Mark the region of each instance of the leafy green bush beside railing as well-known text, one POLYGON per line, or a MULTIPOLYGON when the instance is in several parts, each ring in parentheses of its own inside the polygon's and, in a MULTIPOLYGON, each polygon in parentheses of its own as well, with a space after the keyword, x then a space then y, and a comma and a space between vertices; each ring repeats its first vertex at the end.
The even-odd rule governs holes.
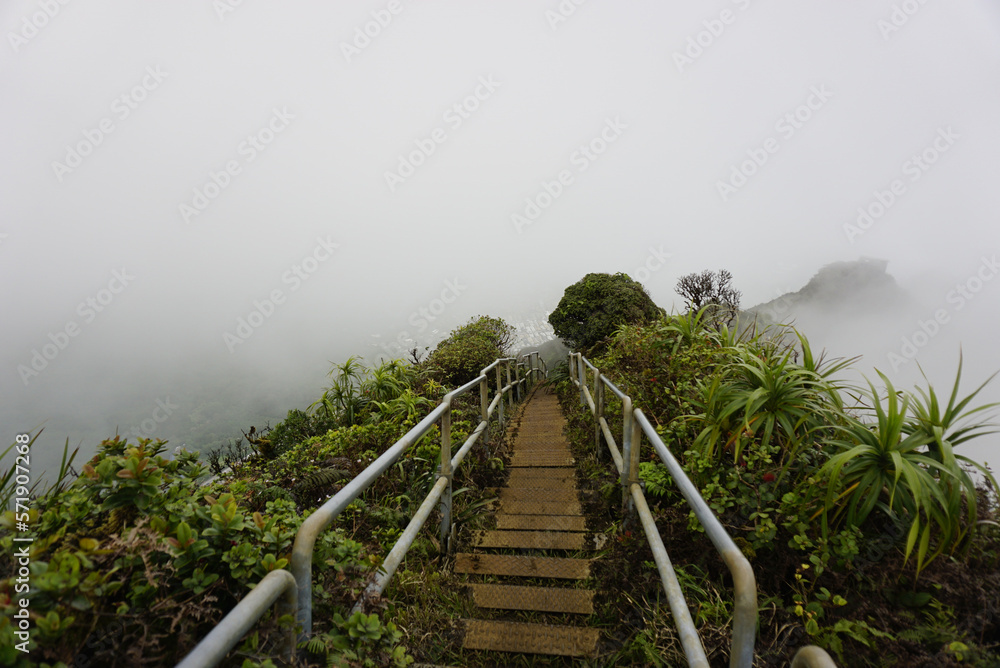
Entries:
MULTIPOLYGON (((947 401, 930 386, 901 393, 882 375, 884 389, 871 384, 864 391, 836 379, 854 360, 827 360, 813 353, 806 338, 788 327, 762 331, 709 325, 701 312, 670 316, 646 326, 624 326, 604 345, 602 356, 592 361, 639 405, 753 564, 763 599, 781 608, 769 612, 775 623, 799 630, 852 666, 860 649, 874 653, 899 631, 850 612, 879 598, 886 587, 933 588, 934 576, 926 583, 929 565, 942 555, 964 568, 988 568, 1000 555, 996 534, 979 536, 996 518, 998 510, 990 501, 998 485, 989 470, 955 451, 970 439, 993 430, 986 413, 995 405, 972 406, 982 387, 960 396, 961 360, 947 401), (878 593, 861 595, 870 580, 880 582, 878 593), (983 475, 978 488, 972 472, 983 475)), ((669 484, 665 469, 654 458, 639 464, 648 494, 662 517, 689 517, 686 525, 669 531, 701 531, 669 484)), ((973 638, 955 629, 950 637, 967 648, 978 646, 973 638)), ((610 422, 620 424, 620 405, 611 398, 606 409, 610 422)), ((982 587, 987 597, 996 575, 994 565, 982 587)), ((761 610, 762 627, 770 616, 761 610)), ((703 630, 703 638, 719 630, 703 630)))

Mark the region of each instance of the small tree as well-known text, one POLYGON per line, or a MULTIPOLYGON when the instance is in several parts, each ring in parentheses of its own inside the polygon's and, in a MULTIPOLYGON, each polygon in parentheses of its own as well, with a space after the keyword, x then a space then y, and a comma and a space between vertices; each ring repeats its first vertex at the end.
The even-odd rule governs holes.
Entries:
POLYGON ((569 346, 575 348, 588 348, 611 335, 623 325, 648 323, 664 313, 651 299, 642 284, 635 281, 625 274, 592 273, 567 288, 557 307, 549 316, 549 322, 557 335, 569 346))
POLYGON ((740 306, 741 292, 731 286, 732 276, 728 270, 723 269, 716 272, 706 270, 700 273, 692 273, 681 277, 674 290, 685 300, 686 305, 689 310, 697 311, 709 305, 714 305, 718 308, 713 309, 713 319, 718 322, 725 321, 730 321, 738 314, 740 306))
POLYGON ((514 328, 500 318, 479 316, 472 319, 466 324, 452 331, 448 338, 440 342, 427 359, 426 363, 431 371, 444 386, 461 385, 476 377, 482 369, 499 357, 509 356, 511 345, 514 339, 514 328))

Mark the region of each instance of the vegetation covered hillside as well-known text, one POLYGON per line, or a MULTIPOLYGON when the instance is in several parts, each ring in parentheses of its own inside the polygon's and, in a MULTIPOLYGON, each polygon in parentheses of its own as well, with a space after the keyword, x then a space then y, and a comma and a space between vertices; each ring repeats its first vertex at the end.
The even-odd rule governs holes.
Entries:
MULTIPOLYGON (((823 646, 843 666, 1000 666, 1000 540, 995 481, 990 472, 960 455, 962 443, 989 430, 983 407, 974 406, 976 391, 959 396, 960 364, 954 387, 941 394, 929 387, 901 393, 883 377, 880 385, 852 389, 836 380, 848 362, 818 359, 802 335, 789 347, 779 331, 739 335, 701 310, 643 325, 625 326, 595 349, 594 363, 640 406, 748 558, 756 573, 760 611, 756 665, 786 665, 795 649, 808 643, 823 646)), ((646 445, 640 471, 660 529, 713 665, 727 666, 732 609, 731 578, 659 462, 646 445)), ((620 618, 637 620, 631 646, 649 648, 643 654, 650 665, 681 665, 676 638, 650 554, 637 525, 621 527, 607 581, 619 591, 620 618)), ((578 392, 567 379, 561 383, 565 409, 572 415, 579 442, 593 444, 593 418, 580 404, 578 392)), ((620 402, 610 404, 620 433, 620 402)), ((606 476, 605 491, 616 495, 615 480, 606 476)))
MULTIPOLYGON (((962 456, 962 443, 989 430, 986 410, 958 392, 961 369, 944 395, 929 387, 900 393, 887 382, 856 389, 836 380, 846 364, 816 357, 803 336, 781 331, 742 331, 710 305, 682 316, 636 308, 588 350, 593 362, 641 407, 751 562, 757 579, 760 608, 756 666, 786 665, 796 647, 822 645, 844 666, 1000 666, 1000 529, 994 476, 962 456)), ((355 357, 333 367, 330 387, 307 410, 293 410, 273 429, 252 427, 227 451, 164 458, 164 442, 115 437, 87 462, 65 461, 55 487, 33 491, 26 512, 12 500, 27 495, 13 469, 0 483, 0 503, 13 509, 0 517, 0 666, 175 666, 268 571, 287 567, 295 532, 313 511, 430 412, 447 390, 472 378, 511 344, 511 329, 499 318, 478 317, 456 330, 422 362, 392 360, 368 367, 355 357), (31 634, 19 636, 23 614, 31 634)), ((440 432, 435 426, 323 533, 315 546, 313 576, 314 633, 295 662, 307 666, 407 666, 416 660, 442 664, 468 662, 456 648, 456 622, 469 605, 431 518, 381 600, 352 615, 354 603, 434 482, 440 458, 440 432)), ((570 420, 579 468, 591 513, 604 515, 594 526, 611 528, 594 576, 602 593, 594 606, 604 642, 594 665, 684 665, 672 620, 647 544, 637 523, 623 519, 619 483, 593 447, 594 427, 564 369, 552 375, 570 420)), ((713 666, 728 666, 732 612, 731 579, 662 467, 646 446, 640 470, 653 511, 713 666)), ((494 426, 456 473, 454 516, 467 532, 475 527, 504 470, 503 434, 494 426)), ((226 661, 226 666, 275 666, 280 632, 294 621, 267 615, 226 661)), ((480 396, 472 391, 452 406, 452 443, 462 442, 479 422, 480 396)), ((583 338, 587 311, 572 311, 563 324, 583 338)), ((611 399, 608 414, 620 434, 621 406, 611 399)), ((611 308, 594 320, 603 328, 611 319, 611 308)), ((496 665, 488 655, 478 665, 496 665)))
MULTIPOLYGON (((117 437, 103 442, 97 455, 83 464, 65 460, 56 487, 33 491, 25 512, 13 500, 28 495, 12 470, 0 483, 0 506, 12 509, 0 516, 0 611, 0 666, 174 666, 271 570, 287 567, 295 532, 314 510, 415 425, 439 402, 446 389, 508 352, 511 329, 501 319, 480 317, 455 331, 421 365, 392 360, 367 368, 355 357, 333 367, 330 388, 307 410, 293 410, 272 430, 250 428, 234 446, 199 460, 197 453, 182 452, 172 461, 164 457, 165 442, 117 437), (31 536, 30 544, 14 540, 31 536)), ((433 484, 440 459, 440 433, 436 425, 321 535, 314 550, 313 636, 298 660, 299 665, 404 666, 414 661, 384 605, 351 616, 353 603, 433 484)), ((500 440, 494 433, 472 452, 455 477, 456 518, 466 513, 503 465, 494 452, 500 440)), ((226 665, 271 666, 281 630, 294 620, 264 618, 226 665)), ((451 437, 460 444, 479 421, 479 393, 466 394, 453 404, 451 437)), ((433 516, 408 555, 409 568, 441 559, 433 516)), ((28 462, 35 435, 21 447, 28 462)))

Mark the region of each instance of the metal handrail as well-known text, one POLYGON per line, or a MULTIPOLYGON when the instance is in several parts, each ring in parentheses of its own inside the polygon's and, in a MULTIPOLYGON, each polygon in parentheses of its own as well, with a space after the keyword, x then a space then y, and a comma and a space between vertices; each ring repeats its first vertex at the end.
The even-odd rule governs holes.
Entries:
MULTIPOLYGON (((255 587, 179 664, 176 668, 195 668, 208 665, 213 665, 222 659, 236 643, 244 636, 279 597, 284 595, 278 611, 278 617, 295 612, 297 604, 297 589, 294 577, 289 571, 281 569, 270 572, 255 587), (237 608, 241 609, 245 614, 233 615, 237 608)), ((294 627, 287 630, 281 657, 289 662, 294 655, 296 644, 296 635, 294 627)))
MULTIPOLYGON (((528 354, 527 373, 519 379, 517 358, 499 358, 483 369, 477 378, 446 394, 438 406, 329 500, 311 514, 299 528, 293 545, 290 571, 273 571, 227 614, 215 629, 198 644, 178 666, 193 668, 217 665, 260 618, 282 590, 267 600, 279 579, 285 588, 289 587, 288 575, 295 584, 294 593, 285 602, 295 611, 302 638, 307 638, 312 632, 312 553, 319 534, 384 472, 389 469, 406 449, 417 442, 440 418, 441 422, 441 466, 437 480, 402 536, 382 564, 383 572, 369 588, 376 587, 379 593, 383 590, 436 503, 440 503, 442 518, 441 536, 443 545, 451 533, 452 474, 476 441, 487 429, 489 419, 496 410, 500 424, 504 424, 504 395, 517 390, 543 373, 544 363, 536 351, 528 354), (453 459, 451 455, 451 400, 478 385, 480 389, 482 420, 453 459), (487 373, 495 369, 497 388, 493 401, 489 402, 489 384, 487 373), (506 385, 502 384, 500 364, 506 367, 506 385), (515 380, 511 379, 511 362, 514 362, 515 380)), ((290 659, 295 647, 295 631, 294 627, 284 649, 290 659)))
POLYGON ((600 370, 578 353, 571 353, 569 366, 571 381, 580 388, 581 401, 591 409, 600 424, 600 431, 594 430, 600 448, 600 433, 604 434, 618 470, 629 509, 638 513, 664 586, 687 659, 690 666, 709 666, 704 651, 671 564, 644 497, 638 475, 639 454, 642 434, 646 435, 660 459, 668 469, 674 481, 733 575, 735 597, 732 647, 730 661, 730 668, 751 668, 753 661, 757 616, 756 582, 749 562, 729 536, 640 409, 633 408, 631 399, 604 377, 600 370), (623 401, 623 451, 619 459, 612 434, 603 415, 603 390, 606 385, 623 401), (587 385, 586 367, 594 370, 594 400, 587 385))
POLYGON ((679 464, 640 409, 635 409, 635 420, 670 473, 675 483, 729 569, 733 577, 735 601, 734 605, 733 636, 730 664, 732 668, 752 666, 758 612, 755 576, 749 562, 733 541, 679 464))

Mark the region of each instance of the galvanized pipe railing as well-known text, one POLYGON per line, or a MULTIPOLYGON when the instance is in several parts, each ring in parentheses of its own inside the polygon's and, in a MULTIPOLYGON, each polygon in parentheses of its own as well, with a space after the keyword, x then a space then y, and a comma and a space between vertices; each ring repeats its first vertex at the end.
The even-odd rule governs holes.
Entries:
POLYGON ((582 404, 588 406, 597 418, 619 473, 624 492, 623 499, 639 516, 655 559, 690 666, 708 666, 707 660, 669 559, 646 503, 638 476, 641 435, 645 434, 723 559, 734 578, 735 599, 732 646, 730 660, 730 668, 751 668, 753 660, 757 615, 756 583, 750 564, 736 546, 664 444, 641 410, 633 408, 631 399, 613 384, 579 353, 570 353, 570 378, 580 389, 582 404), (608 387, 622 401, 623 423, 622 435, 623 451, 619 457, 611 431, 603 415, 602 385, 608 387), (594 372, 595 392, 599 400, 595 403, 588 388, 586 370, 589 366, 594 372))
MULTIPOLYGON (((735 598, 730 668, 749 668, 753 662, 758 608, 755 576, 749 562, 732 540, 708 505, 663 442, 653 427, 640 409, 635 409, 635 422, 646 436, 704 529, 706 533, 732 574, 735 598)), ((638 452, 638 438, 632 442, 634 449, 638 452)))
MULTIPOLYGON (((297 592, 296 581, 290 572, 282 569, 273 571, 263 578, 247 596, 242 599, 238 606, 244 614, 234 615, 235 609, 229 614, 178 665, 177 668, 195 668, 214 665, 220 661, 230 650, 253 626, 278 598, 283 595, 283 601, 279 604, 278 617, 294 613, 297 603, 297 592)), ((294 627, 287 630, 281 657, 286 661, 292 661, 296 646, 296 634, 294 627)))
POLYGON ((293 546, 291 562, 291 570, 297 582, 298 596, 297 622, 301 625, 303 637, 311 636, 312 624, 312 569, 312 556, 317 538, 341 513, 383 473, 390 468, 404 451, 419 440, 446 412, 450 415, 450 404, 443 402, 426 417, 323 505, 312 513, 299 528, 293 546))
MULTIPOLYGON (((499 391, 482 420, 452 459, 450 453, 450 411, 446 412, 442 422, 448 424, 448 436, 442 426, 442 468, 437 481, 380 567, 380 571, 373 582, 369 584, 351 612, 360 610, 368 597, 382 593, 413 543, 435 504, 440 500, 442 511, 441 544, 445 545, 451 535, 452 473, 459 465, 488 426, 489 417, 502 400, 503 394, 514 391, 520 399, 524 386, 530 381, 531 373, 522 378, 515 371, 515 380, 511 381, 509 363, 507 369, 508 384, 499 391)), ((446 395, 443 401, 450 403, 452 398, 461 395, 479 383, 481 388, 486 381, 487 368, 478 378, 446 395)))
MULTIPOLYGON (((511 381, 511 358, 499 358, 485 368, 477 378, 445 395, 441 403, 362 472, 307 518, 299 528, 293 545, 290 571, 273 571, 226 616, 218 626, 192 650, 179 666, 190 668, 216 665, 239 641, 283 591, 279 587, 287 588, 285 605, 289 611, 295 610, 302 638, 307 638, 312 631, 311 581, 312 555, 318 535, 381 475, 392 466, 402 453, 426 434, 437 421, 441 419, 442 457, 438 479, 383 565, 383 573, 368 589, 383 590, 436 503, 441 503, 443 545, 451 533, 452 475, 473 445, 487 429, 489 419, 495 411, 502 426, 504 422, 504 395, 519 390, 522 385, 544 376, 544 365, 536 352, 529 355, 529 367, 524 377, 511 381), (453 459, 451 453, 450 423, 452 399, 479 385, 480 391, 481 421, 453 459), (489 402, 488 372, 495 369, 497 388, 493 401, 489 402), (501 364, 507 368, 507 385, 502 385, 500 369, 501 364)), ((290 660, 295 646, 295 629, 291 629, 284 651, 290 660)))
MULTIPOLYGON (((609 425, 603 414, 605 406, 602 399, 601 410, 602 414, 598 421, 614 462, 619 472, 623 491, 623 500, 630 499, 628 462, 630 461, 632 432, 632 400, 587 360, 580 353, 569 355, 578 357, 580 361, 569 365, 571 379, 581 387, 581 404, 588 406, 596 414, 596 404, 592 398, 586 379, 586 367, 592 368, 595 375, 595 389, 595 394, 599 393, 603 397, 604 386, 610 389, 622 402, 623 426, 622 431, 622 452, 619 451, 609 425)), ((597 449, 600 453, 600 443, 596 442, 597 449)))

